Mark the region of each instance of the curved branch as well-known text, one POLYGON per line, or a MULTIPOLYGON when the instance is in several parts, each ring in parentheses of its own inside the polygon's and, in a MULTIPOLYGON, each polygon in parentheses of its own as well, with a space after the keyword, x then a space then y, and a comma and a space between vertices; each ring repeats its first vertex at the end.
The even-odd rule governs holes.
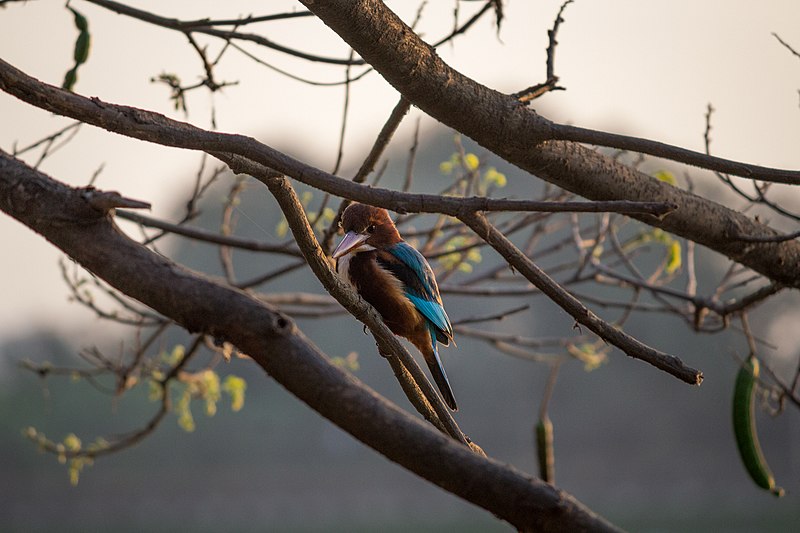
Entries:
POLYGON ((306 60, 337 65, 363 65, 365 61, 323 57, 287 47, 274 42, 260 35, 219 29, 215 28, 210 25, 199 25, 197 21, 182 21, 178 19, 163 17, 147 11, 138 9, 112 0, 85 0, 91 3, 120 14, 124 15, 158 26, 179 31, 188 34, 199 33, 221 38, 227 40, 240 40, 247 41, 306 60))
POLYGON ((717 172, 763 181, 795 185, 800 185, 800 172, 766 167, 730 160, 648 139, 588 129, 565 124, 553 124, 552 139, 584 143, 645 154, 717 172))
POLYGON ((402 214, 409 212, 436 213, 457 216, 464 209, 475 211, 505 211, 588 212, 609 211, 647 216, 649 220, 664 216, 675 208, 675 202, 632 201, 611 199, 598 205, 586 202, 555 202, 479 197, 461 198, 430 194, 415 194, 365 186, 333 175, 297 160, 248 136, 207 131, 184 122, 173 120, 155 112, 104 102, 97 98, 88 98, 50 85, 31 77, 0 59, 0 89, 38 107, 88 123, 119 134, 164 145, 204 151, 223 158, 225 153, 235 154, 265 166, 325 192, 390 209, 402 214))
POLYGON ((562 188, 593 200, 667 201, 678 205, 678 211, 660 221, 646 216, 636 217, 644 222, 702 244, 787 286, 800 287, 800 242, 771 243, 757 248, 730 238, 733 233, 773 237, 777 232, 740 213, 660 181, 577 143, 557 140, 559 126, 520 104, 516 99, 479 84, 444 63, 432 47, 424 42, 379 0, 300 0, 353 48, 408 100, 434 118, 472 138, 480 144, 515 165, 562 188))
POLYGON ((339 369, 309 341, 289 318, 241 291, 226 286, 181 267, 123 235, 107 215, 90 207, 77 191, 59 183, 0 151, 0 209, 48 239, 80 264, 122 292, 155 309, 192 332, 202 332, 227 341, 252 357, 267 373, 305 403, 367 445, 429 481, 489 511, 523 531, 613 531, 617 530, 568 494, 490 458, 481 457, 393 405, 351 375, 339 369))

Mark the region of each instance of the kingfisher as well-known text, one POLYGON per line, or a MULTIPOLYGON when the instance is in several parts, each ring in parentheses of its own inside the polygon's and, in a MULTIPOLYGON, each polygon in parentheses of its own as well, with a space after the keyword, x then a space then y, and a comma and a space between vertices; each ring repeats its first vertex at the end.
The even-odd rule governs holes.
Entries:
POLYGON ((447 346, 453 338, 453 328, 443 305, 434 273, 424 256, 402 239, 387 210, 354 202, 342 213, 341 226, 345 234, 332 256, 336 261, 336 271, 341 278, 355 288, 357 292, 379 312, 383 321, 393 333, 409 340, 422 354, 445 403, 453 410, 457 410, 457 405, 437 349, 437 342, 447 346))

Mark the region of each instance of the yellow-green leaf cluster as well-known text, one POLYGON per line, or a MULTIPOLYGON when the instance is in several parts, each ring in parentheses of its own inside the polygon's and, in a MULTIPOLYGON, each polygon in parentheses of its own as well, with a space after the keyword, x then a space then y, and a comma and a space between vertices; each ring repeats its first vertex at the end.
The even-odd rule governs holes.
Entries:
POLYGON ((473 171, 477 169, 480 165, 480 161, 478 157, 473 153, 467 153, 464 157, 464 167, 468 170, 473 171))
MULTIPOLYGON (((439 164, 439 170, 442 175, 448 176, 460 168, 461 173, 455 177, 460 180, 469 175, 474 176, 477 171, 481 168, 482 163, 479 157, 475 154, 470 152, 463 154, 460 152, 453 152, 448 160, 444 161, 439 164)), ((487 194, 490 188, 494 187, 501 188, 507 186, 507 180, 506 176, 494 167, 487 167, 477 182, 477 193, 483 195, 487 194)))
POLYGON ((193 432, 195 429, 195 422, 191 410, 191 394, 188 387, 185 387, 175 406, 175 411, 178 417, 178 424, 185 432, 193 432))
POLYGON ((78 486, 80 475, 85 466, 92 466, 94 462, 91 457, 81 456, 70 459, 68 467, 68 473, 71 486, 78 486))
POLYGON ((668 246, 668 252, 666 265, 665 269, 668 274, 672 274, 679 270, 682 265, 682 259, 681 246, 678 240, 673 238, 671 242, 668 246))
POLYGON ((211 370, 207 370, 201 373, 201 396, 205 402, 205 408, 207 416, 215 416, 217 408, 216 406, 221 397, 220 382, 218 374, 211 370))
POLYGON ((180 344, 176 344, 170 352, 161 351, 160 355, 160 359, 166 364, 170 366, 174 366, 180 362, 184 358, 185 354, 185 347, 180 344))
POLYGON ((623 248, 626 252, 653 242, 663 245, 667 252, 664 269, 667 274, 673 274, 681 268, 682 264, 682 248, 679 240, 659 228, 654 228, 640 234, 626 243, 623 248))
POLYGON ((490 186, 495 186, 499 188, 505 187, 507 184, 507 180, 506 175, 496 170, 495 167, 488 167, 484 174, 483 178, 485 183, 490 186))
POLYGON ((23 436, 37 443, 41 451, 48 451, 55 454, 59 464, 66 464, 71 486, 75 486, 79 483, 80 474, 85 466, 92 466, 94 454, 110 445, 102 437, 97 439, 84 448, 81 439, 74 433, 67 434, 62 442, 56 442, 47 438, 45 434, 33 427, 27 427, 23 432, 23 436))
POLYGON ((342 368, 354 372, 358 371, 360 369, 360 365, 357 352, 354 351, 343 357, 338 356, 332 358, 333 364, 340 368, 342 368))
POLYGON ((482 257, 479 248, 473 247, 463 251, 455 252, 471 243, 465 236, 455 236, 448 241, 444 247, 445 251, 452 251, 453 253, 441 256, 438 260, 442 267, 447 271, 457 269, 462 272, 469 273, 473 271, 473 264, 481 263, 482 257))
POLYGON ((660 170, 653 175, 659 180, 667 183, 673 186, 677 186, 677 181, 675 177, 671 172, 664 170, 660 170))
POLYGON ((607 360, 607 354, 605 350, 598 350, 598 345, 594 343, 583 343, 578 345, 570 344, 567 347, 568 353, 573 357, 584 363, 584 370, 588 372, 595 370, 597 368, 607 360))
POLYGON ((244 404, 245 399, 246 383, 243 378, 233 375, 227 375, 222 384, 222 390, 231 398, 231 409, 233 412, 237 412, 241 410, 244 404))
POLYGON ((245 380, 235 375, 228 375, 222 382, 219 376, 214 370, 206 369, 195 373, 181 372, 178 377, 179 381, 177 395, 178 400, 175 404, 175 412, 178 418, 178 423, 181 428, 188 432, 194 431, 196 427, 195 420, 191 408, 192 401, 196 399, 203 402, 205 414, 210 417, 216 415, 218 403, 221 399, 223 392, 231 398, 231 409, 235 412, 241 410, 244 404, 246 385, 245 380))

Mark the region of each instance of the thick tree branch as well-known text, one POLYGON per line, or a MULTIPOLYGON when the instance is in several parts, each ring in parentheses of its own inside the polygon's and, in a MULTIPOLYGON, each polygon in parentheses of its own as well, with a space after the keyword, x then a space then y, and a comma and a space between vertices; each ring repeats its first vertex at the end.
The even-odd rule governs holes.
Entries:
POLYGON ((428 420, 462 444, 469 445, 468 440, 457 425, 417 363, 383 322, 377 312, 359 297, 357 293, 345 286, 331 270, 329 261, 316 239, 304 212, 303 207, 287 180, 273 170, 238 156, 227 154, 215 154, 219 158, 226 162, 234 172, 252 175, 264 183, 279 203, 295 239, 311 269, 330 294, 346 309, 370 328, 378 344, 380 353, 388 357, 395 373, 413 405, 428 420), (411 383, 406 380, 407 376, 412 378, 411 383))
MULTIPOLYGON (((702 244, 779 282, 792 287, 800 287, 800 242, 772 243, 757 247, 731 239, 731 235, 775 236, 776 232, 742 214, 643 174, 621 163, 576 143, 556 139, 570 138, 596 144, 617 145, 613 142, 604 142, 600 134, 589 137, 584 130, 578 131, 559 126, 519 104, 517 100, 481 85, 445 64, 432 47, 425 43, 379 0, 317 0, 302 2, 348 43, 393 86, 416 106, 435 118, 472 138, 480 144, 513 164, 565 189, 594 200, 666 201, 675 203, 679 208, 671 216, 658 220, 645 216, 635 217, 647 223, 702 244)), ((800 173, 732 163, 729 173, 758 179, 797 182, 800 173)), ((688 162, 710 169, 718 168, 719 159, 703 156, 688 162)), ((637 148, 646 153, 662 149, 643 141, 637 148)), ((676 154, 654 153, 662 157, 676 154)))
POLYGON ((97 98, 88 98, 47 84, 33 78, 0 59, 0 89, 38 107, 88 123, 119 134, 164 145, 204 151, 217 154, 229 153, 239 155, 325 192, 350 199, 391 209, 399 213, 415 212, 438 213, 456 216, 465 208, 475 211, 509 211, 588 212, 611 211, 629 214, 646 214, 652 217, 661 217, 671 212, 676 206, 670 202, 612 200, 598 205, 586 202, 550 202, 481 197, 460 198, 429 194, 415 194, 365 186, 330 174, 300 161, 244 135, 211 132, 146 110, 104 102, 97 98))
POLYGON ((339 369, 302 334, 288 317, 250 296, 177 265, 123 235, 107 214, 92 208, 77 190, 64 186, 0 151, 0 209, 30 227, 111 286, 147 305, 193 332, 201 332, 226 340, 253 358, 265 371, 305 403, 367 445, 420 476, 465 499, 488 510, 523 531, 615 531, 614 527, 565 493, 496 461, 476 454, 393 405, 351 375, 339 369))

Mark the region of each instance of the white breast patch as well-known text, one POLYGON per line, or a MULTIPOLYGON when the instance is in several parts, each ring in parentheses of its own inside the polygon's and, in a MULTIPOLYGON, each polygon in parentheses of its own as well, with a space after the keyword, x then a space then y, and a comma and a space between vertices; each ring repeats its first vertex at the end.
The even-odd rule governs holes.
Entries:
POLYGON ((336 271, 340 278, 354 288, 354 285, 349 276, 349 264, 353 256, 351 253, 337 259, 337 266, 336 271))

